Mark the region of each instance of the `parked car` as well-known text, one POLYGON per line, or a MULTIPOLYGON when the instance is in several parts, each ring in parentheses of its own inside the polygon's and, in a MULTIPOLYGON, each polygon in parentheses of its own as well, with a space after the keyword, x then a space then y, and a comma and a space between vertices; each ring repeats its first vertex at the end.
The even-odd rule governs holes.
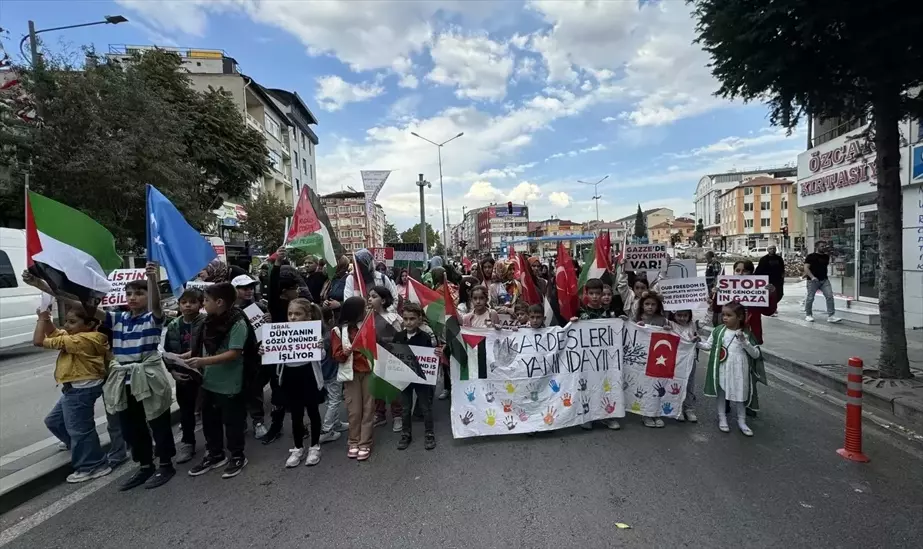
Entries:
POLYGON ((20 229, 0 228, 0 348, 5 348, 31 341, 36 319, 36 310, 40 307, 42 292, 35 288, 24 283, 22 279, 22 273, 26 268, 26 240, 25 231, 20 229))
POLYGON ((756 247, 750 249, 748 253, 748 257, 757 259, 762 257, 766 255, 768 249, 765 247, 756 247))

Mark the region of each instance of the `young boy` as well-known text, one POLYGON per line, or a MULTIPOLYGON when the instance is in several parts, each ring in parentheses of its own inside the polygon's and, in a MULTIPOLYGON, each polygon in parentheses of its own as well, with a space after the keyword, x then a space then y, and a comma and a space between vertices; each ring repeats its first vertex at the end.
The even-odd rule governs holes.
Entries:
POLYGON ((198 476, 226 465, 222 478, 232 478, 238 475, 248 463, 244 453, 247 412, 246 405, 247 396, 244 390, 245 353, 256 353, 256 340, 244 314, 234 307, 237 295, 234 287, 229 283, 218 283, 205 289, 204 307, 209 318, 192 336, 190 357, 185 360, 188 367, 203 370, 203 404, 202 415, 203 431, 206 441, 206 453, 201 463, 188 470, 189 476, 198 476), (225 451, 225 438, 230 456, 230 461, 225 451))
POLYGON ((515 304, 514 309, 514 313, 516 317, 517 325, 521 327, 529 326, 529 305, 523 301, 520 301, 515 304))
MULTIPOLYGON (((413 404, 413 395, 416 391, 417 401, 417 408, 423 415, 425 436, 424 443, 424 448, 429 451, 436 447, 432 409, 434 386, 420 383, 412 383, 405 388, 402 393, 402 435, 398 445, 398 450, 406 450, 412 441, 411 426, 411 412, 413 404)), ((408 302, 403 306, 403 330, 395 335, 393 343, 399 345, 409 345, 423 347, 434 347, 433 336, 419 330, 425 314, 419 304, 408 302)))
MULTIPOLYGON (((581 307, 579 313, 579 320, 589 320, 596 319, 615 318, 616 316, 613 312, 603 305, 602 300, 604 284, 601 280, 593 278, 587 281, 585 288, 587 299, 587 304, 581 307)), ((611 418, 602 421, 609 429, 616 430, 620 429, 620 425, 616 418, 611 418)), ((591 430, 593 426, 592 422, 585 422, 581 427, 586 430, 591 430)), ((578 319, 570 319, 573 321, 578 319)))
POLYGON ((534 304, 529 306, 527 310, 528 314, 528 327, 535 329, 540 329, 545 327, 545 316, 544 307, 538 304, 534 304))
POLYGON ((172 459, 176 453, 169 411, 173 398, 168 376, 158 350, 163 322, 159 285, 159 265, 149 262, 146 267, 147 281, 130 281, 125 288, 128 312, 110 311, 104 314, 103 325, 111 331, 111 348, 118 365, 110 369, 104 388, 107 412, 117 412, 125 440, 131 448, 132 457, 141 467, 119 487, 123 491, 143 485, 149 489, 162 486, 175 475, 172 459), (160 466, 155 471, 153 458, 155 449, 160 466), (132 378, 137 378, 140 382, 132 385, 132 378))
MULTIPOLYGON (((196 374, 168 367, 176 383, 176 399, 180 409, 182 436, 178 449, 176 463, 180 464, 190 461, 195 453, 196 406, 202 383, 202 377, 196 374)), ((203 303, 203 294, 198 289, 186 289, 180 297, 179 306, 181 315, 168 324, 164 341, 164 351, 171 353, 181 355, 189 352, 192 333, 196 330, 205 319, 205 315, 200 313, 203 303)))

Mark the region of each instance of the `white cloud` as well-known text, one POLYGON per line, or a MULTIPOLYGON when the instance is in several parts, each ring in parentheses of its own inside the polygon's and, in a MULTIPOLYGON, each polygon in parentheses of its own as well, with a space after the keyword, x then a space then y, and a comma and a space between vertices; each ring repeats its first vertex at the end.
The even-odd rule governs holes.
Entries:
POLYGON ((491 183, 487 181, 477 181, 472 183, 468 191, 465 196, 465 198, 484 201, 489 201, 493 200, 500 195, 500 191, 491 183))
POLYGON ((337 75, 330 75, 317 78, 318 88, 316 98, 321 108, 328 111, 337 111, 350 103, 366 101, 384 94, 384 88, 376 84, 349 84, 337 75))
POLYGON ((526 181, 522 181, 507 194, 508 200, 516 202, 530 202, 536 200, 542 196, 542 191, 536 184, 526 181))
POLYGON ((740 150, 759 147, 771 144, 786 142, 798 142, 804 140, 804 129, 803 127, 788 135, 787 129, 779 128, 763 128, 755 135, 748 137, 729 136, 707 145, 696 148, 686 153, 674 155, 678 158, 707 155, 732 153, 740 150))
POLYGON ((430 52, 434 66, 426 78, 441 85, 456 87, 456 96, 460 98, 496 101, 505 98, 507 85, 513 71, 514 61, 508 45, 493 41, 484 34, 465 35, 456 29, 437 36, 430 52))
POLYGON ((617 122, 619 119, 615 117, 609 116, 608 116, 604 118, 603 117, 602 122, 606 123, 610 123, 617 122))
POLYGON ((552 204, 561 208, 568 207, 572 201, 572 198, 565 192, 556 191, 549 194, 549 200, 552 204))
POLYGON ((592 152, 596 152, 606 150, 606 146, 602 144, 597 144, 590 147, 572 150, 564 152, 558 152, 546 157, 545 162, 564 157, 576 157, 576 156, 592 152))
POLYGON ((414 89, 418 87, 419 81, 417 77, 412 73, 414 67, 409 57, 397 57, 392 63, 391 68, 398 77, 398 86, 404 88, 414 89))

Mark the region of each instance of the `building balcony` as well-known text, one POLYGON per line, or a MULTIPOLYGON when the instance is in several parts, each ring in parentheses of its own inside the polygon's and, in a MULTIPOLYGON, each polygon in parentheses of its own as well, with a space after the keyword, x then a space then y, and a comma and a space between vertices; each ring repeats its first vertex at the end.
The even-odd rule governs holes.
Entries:
POLYGON ((245 117, 248 125, 253 128, 259 131, 264 131, 263 125, 258 121, 255 117, 248 113, 246 113, 245 117))

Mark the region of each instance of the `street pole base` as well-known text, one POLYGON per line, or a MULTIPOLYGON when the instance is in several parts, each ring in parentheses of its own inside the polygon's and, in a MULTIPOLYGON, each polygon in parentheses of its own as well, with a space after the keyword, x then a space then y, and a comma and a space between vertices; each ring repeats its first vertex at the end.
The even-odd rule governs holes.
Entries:
POLYGON ((861 463, 866 463, 870 462, 870 458, 869 458, 861 452, 855 452, 849 451, 845 449, 838 449, 836 453, 848 460, 861 463))

